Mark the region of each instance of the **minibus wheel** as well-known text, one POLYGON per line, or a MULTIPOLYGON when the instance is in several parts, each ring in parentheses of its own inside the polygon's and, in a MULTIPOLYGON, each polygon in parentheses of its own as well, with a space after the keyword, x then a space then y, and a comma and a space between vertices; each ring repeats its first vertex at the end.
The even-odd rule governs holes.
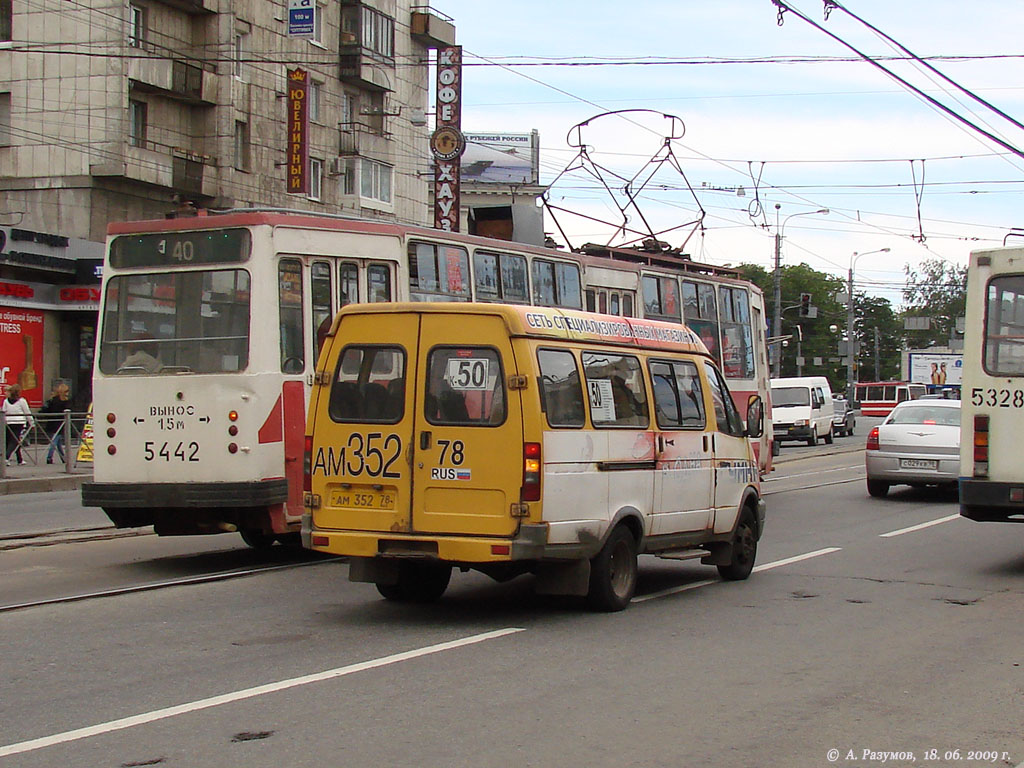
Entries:
POLYGON ((824 437, 825 443, 830 445, 833 444, 833 431, 831 425, 828 432, 824 437))
POLYGON ((590 606, 594 609, 607 612, 622 611, 629 603, 635 591, 637 580, 637 543, 633 535, 625 525, 619 525, 613 530, 601 551, 591 561, 591 572, 587 599, 590 606))
POLYGON ((398 581, 394 584, 376 583, 377 591, 387 600, 412 603, 425 603, 437 601, 446 590, 451 576, 451 566, 442 564, 403 562, 399 564, 398 581))
POLYGON ((757 550, 757 535, 753 516, 748 507, 743 509, 730 545, 731 551, 731 560, 729 564, 717 566, 721 577, 726 580, 744 580, 749 576, 753 568, 757 550))

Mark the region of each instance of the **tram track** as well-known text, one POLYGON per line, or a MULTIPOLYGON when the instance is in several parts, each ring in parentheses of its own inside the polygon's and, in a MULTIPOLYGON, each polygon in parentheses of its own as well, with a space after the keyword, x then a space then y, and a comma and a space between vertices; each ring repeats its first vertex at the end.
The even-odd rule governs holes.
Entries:
POLYGON ((21 610, 127 595, 176 587, 213 583, 271 572, 325 564, 345 559, 340 557, 329 557, 312 561, 278 564, 210 573, 194 576, 116 587, 71 595, 0 605, 0 614, 21 610))

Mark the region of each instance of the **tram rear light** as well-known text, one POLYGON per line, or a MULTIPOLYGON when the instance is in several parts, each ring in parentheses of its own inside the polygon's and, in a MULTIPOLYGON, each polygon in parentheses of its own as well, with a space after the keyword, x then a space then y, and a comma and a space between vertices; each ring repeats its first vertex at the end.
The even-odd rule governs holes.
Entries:
POLYGON ((112 456, 116 454, 117 449, 115 445, 111 444, 107 446, 107 450, 108 454, 112 456))
POLYGON ((974 467, 973 476, 978 477, 987 477, 989 460, 989 415, 976 414, 973 421, 973 451, 974 467))
POLYGON ((303 492, 312 492, 311 474, 313 441, 311 436, 307 435, 304 439, 303 472, 303 492))
POLYGON ((233 424, 229 426, 228 432, 230 436, 236 436, 238 433, 238 429, 237 425, 233 424))
POLYGON ((106 421, 110 424, 114 424, 116 421, 116 416, 114 413, 110 412, 106 414, 106 421))
POLYGON ((879 450, 879 432, 878 427, 874 427, 869 433, 866 444, 866 450, 879 450))
POLYGON ((228 416, 229 420, 233 422, 238 420, 238 412, 234 410, 233 410, 229 412, 228 416))
POLYGON ((112 427, 111 427, 107 429, 106 433, 109 438, 113 438, 116 437, 116 430, 112 427))
POLYGON ((229 453, 234 454, 238 452, 238 445, 235 443, 229 443, 228 445, 228 449, 229 453))
POLYGON ((539 501, 541 497, 541 444, 529 442, 524 444, 523 454, 524 458, 523 467, 523 477, 521 493, 521 500, 525 502, 532 501, 539 501))

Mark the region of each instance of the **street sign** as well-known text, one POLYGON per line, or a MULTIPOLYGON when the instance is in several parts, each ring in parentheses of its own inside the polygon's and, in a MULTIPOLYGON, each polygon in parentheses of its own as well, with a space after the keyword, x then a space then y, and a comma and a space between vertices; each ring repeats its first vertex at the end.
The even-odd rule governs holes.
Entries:
POLYGON ((288 20, 287 37, 313 37, 315 33, 315 21, 316 5, 315 0, 288 0, 288 20))

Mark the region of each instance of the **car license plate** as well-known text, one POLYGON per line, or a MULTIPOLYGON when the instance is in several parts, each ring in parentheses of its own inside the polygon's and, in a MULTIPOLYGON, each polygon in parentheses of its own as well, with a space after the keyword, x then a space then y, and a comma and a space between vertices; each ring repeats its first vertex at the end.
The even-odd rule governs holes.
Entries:
POLYGON ((394 510, 396 495, 394 491, 382 491, 373 489, 353 487, 331 491, 330 504, 334 507, 352 507, 368 509, 394 510))
POLYGON ((934 460, 906 459, 902 459, 899 466, 903 469, 918 469, 937 470, 938 462, 934 460))

